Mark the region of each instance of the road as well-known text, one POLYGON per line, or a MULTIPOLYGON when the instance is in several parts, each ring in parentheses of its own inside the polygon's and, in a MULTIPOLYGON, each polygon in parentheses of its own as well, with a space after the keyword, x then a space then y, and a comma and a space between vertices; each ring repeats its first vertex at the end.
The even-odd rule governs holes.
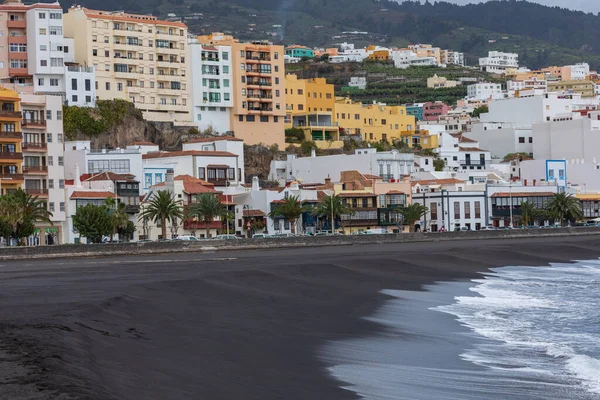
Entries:
POLYGON ((328 341, 365 335, 378 329, 376 325, 361 318, 371 314, 386 298, 378 292, 386 288, 418 290, 422 284, 437 281, 471 278, 490 267, 508 265, 539 265, 600 257, 600 238, 591 236, 508 240, 397 244, 200 253, 180 253, 146 256, 62 259, 0 262, 0 398, 15 399, 305 399, 355 399, 354 395, 342 389, 327 374, 326 365, 317 355, 319 348, 328 341))

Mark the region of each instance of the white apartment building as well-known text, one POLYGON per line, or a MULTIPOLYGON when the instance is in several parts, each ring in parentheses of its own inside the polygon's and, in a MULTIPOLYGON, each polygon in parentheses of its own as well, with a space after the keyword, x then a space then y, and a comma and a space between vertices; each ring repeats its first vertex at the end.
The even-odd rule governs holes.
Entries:
POLYGON ((216 46, 199 43, 196 39, 191 39, 188 44, 192 86, 191 91, 191 113, 193 122, 197 125, 200 131, 210 127, 222 134, 231 130, 231 124, 230 117, 233 105, 234 87, 232 76, 232 47, 222 45, 216 46))
POLYGON ((93 10, 74 5, 63 17, 65 22, 65 34, 74 40, 76 62, 86 67, 94 67, 96 74, 96 88, 97 98, 101 100, 122 99, 133 102, 147 120, 169 122, 184 125, 191 123, 190 114, 189 65, 187 58, 187 26, 180 22, 162 21, 153 16, 132 14, 119 11, 107 11, 93 10))
POLYGON ((243 141, 237 138, 229 137, 217 137, 192 140, 184 144, 182 151, 166 152, 149 152, 142 156, 144 165, 162 166, 173 170, 175 176, 182 175, 189 175, 208 182, 214 185, 216 189, 226 194, 235 194, 245 190, 243 186, 245 173, 244 164, 243 141))
POLYGON ((488 53, 488 57, 480 58, 479 61, 479 65, 481 70, 491 73, 501 74, 505 74, 507 69, 516 69, 519 67, 518 60, 518 53, 507 53, 495 51, 491 51, 488 53))
POLYGON ((312 157, 303 157, 299 158, 289 153, 286 160, 272 160, 270 168, 269 179, 277 181, 283 184, 290 181, 315 182, 324 182, 328 178, 340 176, 342 171, 355 170, 363 174, 380 176, 386 181, 397 181, 402 179, 404 175, 409 175, 416 170, 415 163, 415 156, 411 153, 401 153, 396 150, 385 152, 378 152, 373 148, 357 149, 353 155, 345 155, 317 156, 313 153, 312 157))
POLYGON ((504 96, 501 84, 497 84, 485 82, 481 82, 467 86, 467 99, 477 100, 481 100, 483 101, 491 99, 494 100, 502 99, 504 96))
POLYGON ((66 220, 65 201, 65 177, 63 143, 62 98, 60 95, 36 95, 22 93, 21 98, 21 105, 23 116, 21 127, 23 135, 22 149, 23 153, 23 173, 25 178, 23 187, 26 193, 47 201, 48 209, 53 215, 51 219, 53 225, 35 224, 39 229, 39 244, 52 244, 65 243, 67 233, 64 224, 66 220))
POLYGON ((566 66, 570 69, 570 80, 585 80, 586 78, 590 73, 590 68, 588 63, 576 63, 578 64, 566 66))
POLYGON ((365 77, 351 77, 349 82, 348 85, 350 87, 355 87, 362 90, 366 89, 367 85, 367 78, 365 77))
POLYGON ((440 158, 444 160, 446 164, 446 169, 452 171, 480 171, 488 169, 491 163, 491 154, 488 150, 484 150, 479 147, 480 143, 461 134, 452 134, 444 132, 439 134, 439 147, 434 150, 440 158))
POLYGON ((93 67, 86 67, 75 64, 65 66, 64 76, 65 84, 65 97, 69 106, 88 107, 95 107, 96 101, 95 71, 93 67))
POLYGON ((110 172, 118 174, 132 174, 137 181, 141 181, 143 177, 142 151, 136 147, 132 148, 102 149, 91 149, 91 141, 71 141, 65 142, 64 161, 66 179, 76 179, 76 170, 83 174, 96 174, 104 172, 110 172))
POLYGON ((464 53, 449 50, 445 52, 446 56, 446 58, 443 63, 451 65, 454 65, 465 66, 465 64, 464 53))
POLYGON ((547 90, 547 80, 534 77, 530 77, 532 78, 521 80, 507 80, 507 91, 510 97, 514 97, 517 91, 522 92, 519 96, 526 95, 529 93, 544 94, 547 90))
POLYGON ((578 110, 595 110, 599 104, 597 99, 583 99, 576 94, 566 96, 552 93, 548 93, 542 96, 512 98, 489 102, 489 112, 480 116, 480 122, 471 124, 471 128, 467 135, 471 138, 478 141, 482 147, 491 150, 493 158, 503 158, 506 154, 520 152, 533 153, 535 158, 541 157, 534 153, 535 139, 532 133, 532 125, 553 121, 565 121, 582 118, 578 110))
POLYGON ((418 57, 416 53, 410 50, 391 50, 390 54, 396 68, 405 69, 412 65, 417 66, 433 66, 437 65, 437 61, 435 57, 418 57))

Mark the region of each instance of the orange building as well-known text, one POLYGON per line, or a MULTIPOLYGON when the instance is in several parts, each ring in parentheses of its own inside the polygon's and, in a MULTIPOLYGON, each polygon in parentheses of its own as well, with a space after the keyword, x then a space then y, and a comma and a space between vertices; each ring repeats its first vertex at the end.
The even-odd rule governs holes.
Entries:
POLYGON ((21 126, 22 114, 20 110, 20 99, 16 92, 0 87, 0 194, 4 194, 8 192, 22 187, 24 180, 22 169, 23 158, 22 149, 22 139, 21 126))

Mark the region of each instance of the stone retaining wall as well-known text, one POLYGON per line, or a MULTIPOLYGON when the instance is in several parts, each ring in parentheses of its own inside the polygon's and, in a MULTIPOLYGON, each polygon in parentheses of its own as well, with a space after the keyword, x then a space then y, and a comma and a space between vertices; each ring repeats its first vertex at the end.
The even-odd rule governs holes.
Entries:
POLYGON ((381 235, 321 236, 313 237, 294 237, 288 238, 194 241, 176 241, 112 244, 75 244, 51 246, 23 247, 0 248, 0 260, 10 260, 44 258, 87 257, 95 257, 121 255, 139 255, 159 253, 182 252, 208 252, 228 250, 263 249, 294 247, 342 246, 346 245, 363 244, 427 242, 454 240, 470 240, 515 238, 548 237, 582 235, 600 235, 600 227, 578 227, 576 228, 537 229, 526 229, 483 231, 474 231, 435 233, 412 233, 381 235))

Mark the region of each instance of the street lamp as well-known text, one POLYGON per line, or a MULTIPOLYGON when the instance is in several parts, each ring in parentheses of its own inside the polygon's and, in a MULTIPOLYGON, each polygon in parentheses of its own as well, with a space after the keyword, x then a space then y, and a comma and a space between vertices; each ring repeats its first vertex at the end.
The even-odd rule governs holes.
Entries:
POLYGON ((509 227, 512 228, 513 228, 513 211, 512 192, 512 183, 509 183, 509 204, 510 220, 509 227))

